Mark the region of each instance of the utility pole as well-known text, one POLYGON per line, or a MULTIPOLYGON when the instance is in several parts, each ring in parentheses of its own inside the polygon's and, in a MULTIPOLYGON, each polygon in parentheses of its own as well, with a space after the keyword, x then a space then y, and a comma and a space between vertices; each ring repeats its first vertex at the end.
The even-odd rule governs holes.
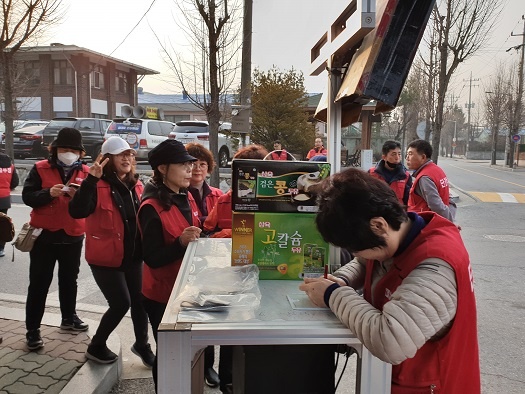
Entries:
MULTIPOLYGON (((471 102, 472 84, 473 81, 477 81, 481 80, 479 78, 475 79, 472 78, 472 73, 471 71, 469 82, 469 103, 464 105, 468 108, 468 117, 467 121, 468 125, 467 132, 466 149, 465 156, 469 155, 468 154, 469 149, 469 145, 472 133, 471 126, 471 109, 474 105, 475 104, 471 102)), ((476 87, 480 85, 474 85, 476 87)), ((468 82, 466 81, 464 80, 464 82, 468 82)))
POLYGON ((518 76, 518 92, 513 113, 511 129, 509 130, 509 134, 507 142, 509 145, 509 149, 507 153, 507 164, 510 168, 514 168, 514 152, 516 144, 513 139, 513 135, 518 135, 522 111, 523 82, 525 47, 525 16, 522 14, 522 20, 524 21, 523 34, 515 34, 511 31, 511 36, 522 36, 522 44, 513 48, 509 48, 507 52, 512 49, 521 49, 521 53, 518 76))
POLYGON ((241 74, 241 86, 240 99, 241 105, 248 113, 248 130, 242 134, 242 146, 246 146, 246 132, 251 133, 251 69, 252 25, 253 4, 253 0, 244 0, 243 36, 241 74))

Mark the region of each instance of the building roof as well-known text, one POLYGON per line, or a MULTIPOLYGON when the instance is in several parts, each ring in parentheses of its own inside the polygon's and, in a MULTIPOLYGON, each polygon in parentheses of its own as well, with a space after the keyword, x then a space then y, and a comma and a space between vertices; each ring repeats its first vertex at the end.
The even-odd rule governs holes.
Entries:
POLYGON ((27 55, 54 54, 87 55, 92 62, 104 66, 107 60, 121 66, 127 67, 136 71, 138 75, 151 75, 160 74, 159 72, 133 63, 128 62, 112 57, 84 48, 73 45, 67 45, 55 43, 47 46, 22 47, 17 53, 17 57, 26 57, 27 55))

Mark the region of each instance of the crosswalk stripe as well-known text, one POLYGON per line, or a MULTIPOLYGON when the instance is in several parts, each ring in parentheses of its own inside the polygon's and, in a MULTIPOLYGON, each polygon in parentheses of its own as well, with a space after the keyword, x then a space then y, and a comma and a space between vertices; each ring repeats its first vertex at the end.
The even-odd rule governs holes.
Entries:
POLYGON ((478 192, 470 191, 472 192, 467 192, 478 199, 482 202, 494 202, 515 203, 525 203, 525 194, 517 193, 508 193, 486 192, 478 192))

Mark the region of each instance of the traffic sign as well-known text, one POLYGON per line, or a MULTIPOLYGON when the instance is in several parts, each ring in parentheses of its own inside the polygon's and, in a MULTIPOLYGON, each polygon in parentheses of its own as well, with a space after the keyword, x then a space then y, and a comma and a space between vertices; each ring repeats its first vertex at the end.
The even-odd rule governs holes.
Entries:
POLYGON ((512 140, 515 142, 519 142, 521 138, 519 134, 516 134, 512 136, 512 140))

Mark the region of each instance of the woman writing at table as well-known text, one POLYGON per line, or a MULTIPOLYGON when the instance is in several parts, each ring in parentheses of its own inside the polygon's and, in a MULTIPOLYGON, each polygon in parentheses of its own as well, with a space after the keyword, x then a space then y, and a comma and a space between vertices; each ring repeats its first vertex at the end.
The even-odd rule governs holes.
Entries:
MULTIPOLYGON (((198 239, 201 232, 199 218, 199 211, 191 194, 186 191, 190 184, 194 162, 198 159, 188 154, 183 144, 178 141, 167 139, 149 152, 148 157, 149 162, 154 172, 152 179, 146 184, 138 216, 142 239, 144 266, 142 290, 144 298, 144 305, 151 324, 155 340, 157 341, 158 328, 165 310, 188 244, 198 239)), ((157 358, 152 369, 155 386, 157 385, 157 358)))

